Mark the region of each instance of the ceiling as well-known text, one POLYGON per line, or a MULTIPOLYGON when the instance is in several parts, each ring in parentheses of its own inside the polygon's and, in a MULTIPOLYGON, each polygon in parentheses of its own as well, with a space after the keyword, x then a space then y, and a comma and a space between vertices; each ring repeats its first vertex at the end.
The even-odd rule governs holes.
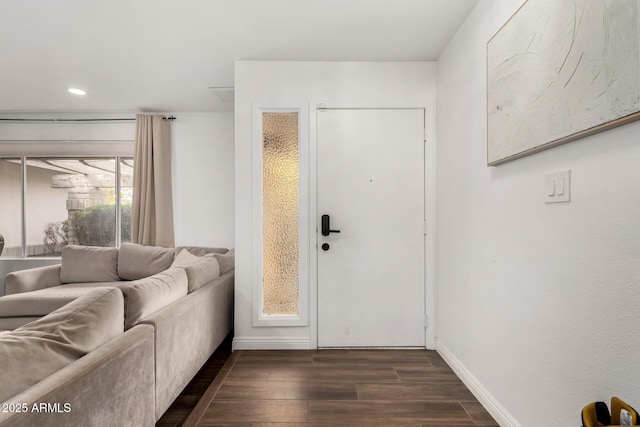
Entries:
POLYGON ((91 111, 159 111, 232 111, 233 101, 225 101, 211 87, 233 87, 234 60, 345 61, 435 61, 478 0, 131 0, 90 1, 86 0, 0 0, 0 112, 91 111), (70 86, 87 90, 87 95, 82 97, 66 92, 70 86))

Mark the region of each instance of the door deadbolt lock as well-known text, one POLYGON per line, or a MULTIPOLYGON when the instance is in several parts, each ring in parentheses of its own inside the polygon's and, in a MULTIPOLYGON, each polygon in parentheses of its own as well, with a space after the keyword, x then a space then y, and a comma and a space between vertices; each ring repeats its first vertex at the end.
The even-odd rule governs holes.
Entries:
POLYGON ((328 243, 323 243, 321 246, 321 248, 325 251, 329 250, 330 246, 328 243))

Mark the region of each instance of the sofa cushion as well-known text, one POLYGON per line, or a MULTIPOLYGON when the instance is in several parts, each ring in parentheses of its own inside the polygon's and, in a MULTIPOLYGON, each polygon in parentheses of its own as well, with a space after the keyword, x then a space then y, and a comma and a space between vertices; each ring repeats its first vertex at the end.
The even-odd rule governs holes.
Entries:
POLYGON ((212 254, 218 260, 220 267, 220 274, 222 275, 234 269, 235 258, 235 254, 233 250, 232 250, 224 254, 212 254))
POLYGON ((61 283, 87 282, 107 282, 119 280, 117 269, 118 265, 118 249, 110 247, 80 246, 76 245, 68 245, 63 248, 62 253, 62 262, 60 274, 60 279, 61 283))
POLYGON ((201 256, 194 255, 186 249, 182 249, 177 255, 171 267, 179 267, 184 269, 188 278, 188 291, 189 293, 201 287, 210 281, 220 276, 220 268, 218 260, 214 257, 212 253, 201 256))
POLYGON ((186 250, 192 254, 198 256, 202 256, 207 254, 218 253, 223 254, 228 252, 228 248, 215 248, 209 247, 187 246, 177 246, 176 249, 176 257, 182 250, 186 250))
POLYGON ((91 291, 100 288, 115 286, 121 282, 98 282, 76 283, 61 285, 29 292, 7 295, 0 298, 0 318, 14 317, 43 316, 48 314, 60 308, 66 304, 91 291))
POLYGON ((4 330, 13 330, 26 324, 39 319, 43 316, 29 316, 27 317, 0 317, 0 334, 4 330))
POLYGON ((5 288, 5 295, 31 291, 53 286, 59 286, 61 283, 60 278, 61 264, 31 268, 27 268, 23 270, 14 271, 6 275, 4 282, 5 288))
POLYGON ((153 275, 169 268, 174 258, 175 249, 155 246, 145 246, 137 244, 127 243, 123 243, 120 248, 117 263, 117 270, 120 278, 126 280, 136 280, 153 275))
POLYGON ((2 365, 0 372, 0 402, 3 402, 35 384, 122 333, 124 321, 124 305, 122 293, 113 287, 94 290, 44 317, 12 331, 0 334, 0 358, 2 365))
POLYGON ((122 282, 118 285, 125 297, 125 329, 135 326, 139 321, 169 304, 187 295, 188 291, 188 281, 186 272, 181 268, 169 268, 169 269, 146 278, 130 282, 122 282))

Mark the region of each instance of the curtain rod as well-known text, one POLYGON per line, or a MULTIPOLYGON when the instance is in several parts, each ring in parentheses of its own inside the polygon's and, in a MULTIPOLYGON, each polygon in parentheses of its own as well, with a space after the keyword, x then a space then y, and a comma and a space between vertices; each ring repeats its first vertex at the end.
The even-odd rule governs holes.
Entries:
MULTIPOLYGON (((0 121, 9 122, 50 122, 54 123, 73 122, 98 122, 121 121, 135 121, 135 118, 107 118, 67 119, 41 119, 19 118, 0 118, 0 121)), ((176 120, 176 117, 172 116, 167 117, 162 118, 166 120, 172 121, 176 120)))

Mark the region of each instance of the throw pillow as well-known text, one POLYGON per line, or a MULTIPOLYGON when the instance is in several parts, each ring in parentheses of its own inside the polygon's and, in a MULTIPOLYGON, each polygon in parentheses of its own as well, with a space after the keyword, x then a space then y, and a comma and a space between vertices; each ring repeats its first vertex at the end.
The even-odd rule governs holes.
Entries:
POLYGON ((187 274, 188 280, 188 292, 190 293, 216 278, 220 276, 220 268, 218 260, 211 254, 206 254, 202 256, 193 255, 189 250, 183 248, 177 255, 171 267, 177 267, 184 268, 187 274))
POLYGON ((233 250, 223 254, 212 254, 218 260, 220 267, 220 273, 221 275, 225 274, 230 271, 234 270, 235 254, 233 250))
POLYGON ((118 249, 111 247, 102 247, 88 246, 68 245, 63 248, 60 275, 60 279, 61 283, 97 282, 111 282, 119 280, 117 269, 118 257, 118 249))
POLYGON ((124 318, 125 329, 129 329, 137 324, 143 319, 171 303, 187 295, 188 291, 188 281, 186 273, 183 268, 170 268, 166 270, 149 277, 129 282, 123 282, 118 286, 124 295, 125 301, 125 320, 124 318))
POLYGON ((123 243, 120 248, 117 263, 117 270, 120 278, 126 280, 138 280, 156 274, 169 268, 174 258, 174 249, 155 246, 145 246, 137 244, 127 243, 123 243))

